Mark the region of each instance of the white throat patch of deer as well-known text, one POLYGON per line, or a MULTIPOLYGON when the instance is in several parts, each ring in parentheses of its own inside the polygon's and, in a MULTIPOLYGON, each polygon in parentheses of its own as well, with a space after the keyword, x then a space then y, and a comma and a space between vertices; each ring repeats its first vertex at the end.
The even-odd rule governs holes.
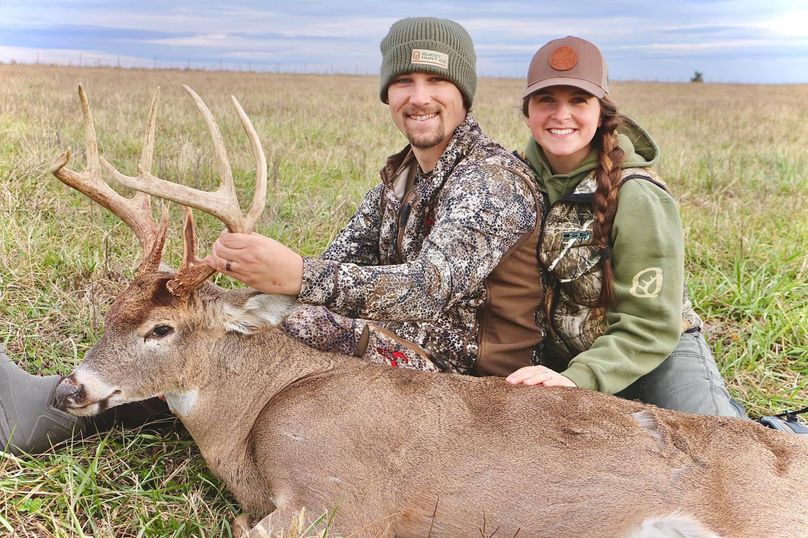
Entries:
POLYGON ((206 281, 211 271, 194 257, 192 220, 186 216, 186 252, 179 274, 159 264, 167 227, 165 211, 159 226, 152 218, 147 193, 208 211, 237 231, 251 231, 261 213, 266 192, 266 164, 257 134, 234 98, 258 162, 256 195, 246 218, 238 208, 223 141, 205 104, 188 88, 211 131, 223 184, 215 193, 203 193, 158 179, 150 173, 157 97, 153 101, 137 178, 121 174, 99 156, 88 103, 80 88, 89 162, 82 173, 66 168, 70 152, 63 154, 52 170, 59 179, 114 212, 132 228, 146 254, 134 279, 112 304, 105 318, 105 334, 57 389, 61 405, 75 414, 92 414, 110 406, 166 394, 213 471, 223 480, 245 511, 260 520, 251 534, 259 537, 284 531, 303 506, 313 513, 336 506, 331 532, 336 535, 369 536, 730 536, 737 537, 792 536, 808 529, 808 442, 743 420, 682 414, 581 389, 513 386, 500 379, 429 373, 389 368, 350 357, 319 352, 286 335, 277 325, 295 305, 292 299, 263 295, 251 290, 225 291, 206 281), (101 179, 102 170, 139 193, 129 200, 120 196, 101 179))

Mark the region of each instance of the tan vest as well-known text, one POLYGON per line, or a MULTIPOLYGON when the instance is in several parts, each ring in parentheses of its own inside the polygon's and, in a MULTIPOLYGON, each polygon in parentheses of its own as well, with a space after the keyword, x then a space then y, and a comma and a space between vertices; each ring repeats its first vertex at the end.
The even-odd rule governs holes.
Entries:
POLYGON ((506 376, 521 367, 532 365, 535 347, 544 339, 544 333, 537 321, 537 315, 544 301, 544 288, 541 282, 541 272, 537 262, 537 252, 542 220, 543 206, 540 196, 531 180, 525 179, 536 201, 537 219, 535 228, 510 249, 486 280, 487 301, 485 307, 479 310, 479 352, 474 366, 475 372, 484 375, 506 376))

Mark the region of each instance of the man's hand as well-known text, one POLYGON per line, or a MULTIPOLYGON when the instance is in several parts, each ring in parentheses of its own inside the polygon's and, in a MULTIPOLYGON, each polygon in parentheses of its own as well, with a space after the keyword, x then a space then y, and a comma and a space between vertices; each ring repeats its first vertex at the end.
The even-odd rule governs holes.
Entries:
POLYGON ((527 366, 519 369, 507 376, 506 381, 512 384, 520 384, 546 386, 563 386, 576 387, 577 385, 568 378, 550 369, 543 366, 527 366))
POLYGON ((249 234, 231 233, 224 230, 213 246, 212 254, 202 260, 218 271, 231 277, 261 292, 293 296, 297 296, 301 290, 303 269, 303 258, 284 245, 272 239, 256 233, 249 234))

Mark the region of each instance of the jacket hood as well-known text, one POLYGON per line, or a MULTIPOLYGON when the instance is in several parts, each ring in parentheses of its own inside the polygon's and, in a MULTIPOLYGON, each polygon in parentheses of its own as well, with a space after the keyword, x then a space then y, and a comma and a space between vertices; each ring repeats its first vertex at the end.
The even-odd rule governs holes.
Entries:
POLYGON ((618 130, 618 145, 626 152, 626 157, 621 168, 646 167, 651 167, 657 165, 659 158, 659 148, 648 132, 631 118, 624 116, 624 126, 618 130))

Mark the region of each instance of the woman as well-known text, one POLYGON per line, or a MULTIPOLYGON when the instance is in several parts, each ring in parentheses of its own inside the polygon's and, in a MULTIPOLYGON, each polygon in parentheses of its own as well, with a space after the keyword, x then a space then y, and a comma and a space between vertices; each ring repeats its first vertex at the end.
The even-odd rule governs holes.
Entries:
POLYGON ((658 149, 648 134, 632 120, 618 113, 608 94, 607 67, 597 46, 575 36, 551 41, 538 50, 530 64, 522 111, 532 134, 524 156, 536 174, 547 205, 539 256, 548 288, 543 311, 547 334, 538 365, 521 368, 506 378, 513 384, 578 386, 652 403, 668 408, 709 415, 743 416, 743 412, 730 398, 700 330, 701 322, 688 301, 684 282, 683 239, 678 210, 666 184, 651 170, 658 157, 658 149))

